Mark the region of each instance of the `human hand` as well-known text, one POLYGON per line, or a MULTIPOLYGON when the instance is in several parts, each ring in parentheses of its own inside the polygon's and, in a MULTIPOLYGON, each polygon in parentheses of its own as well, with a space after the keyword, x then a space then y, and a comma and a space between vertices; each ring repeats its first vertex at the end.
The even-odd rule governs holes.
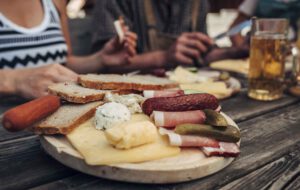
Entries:
POLYGON ((136 47, 137 35, 134 33, 129 31, 128 27, 126 27, 126 31, 125 33, 124 40, 120 43, 119 37, 115 37, 108 41, 104 46, 100 53, 104 66, 109 66, 107 67, 113 66, 117 66, 130 63, 130 58, 135 55, 136 55, 136 47))
POLYGON ((58 64, 51 64, 51 65, 39 67, 38 68, 26 69, 14 70, 14 82, 17 95, 19 95, 27 99, 32 99, 40 97, 48 94, 47 90, 49 85, 60 82, 71 81, 77 81, 77 74, 63 66, 58 64))
POLYGON ((208 49, 208 47, 213 45, 214 44, 213 40, 206 35, 202 33, 198 32, 193 32, 191 33, 184 33, 178 37, 175 43, 167 50, 166 55, 166 60, 169 64, 170 63, 178 65, 178 64, 189 65, 193 64, 193 59, 197 59, 200 58, 201 54, 205 53, 208 49))

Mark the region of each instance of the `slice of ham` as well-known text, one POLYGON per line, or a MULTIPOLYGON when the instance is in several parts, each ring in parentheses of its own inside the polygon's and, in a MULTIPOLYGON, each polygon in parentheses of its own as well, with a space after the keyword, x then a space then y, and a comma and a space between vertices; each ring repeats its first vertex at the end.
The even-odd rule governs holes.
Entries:
POLYGON ((159 90, 155 91, 151 90, 146 90, 142 92, 144 93, 143 94, 145 98, 162 97, 173 97, 181 95, 184 95, 184 91, 182 90, 159 90))
POLYGON ((195 110, 195 111, 174 112, 167 112, 157 111, 153 111, 153 118, 156 126, 159 127, 175 127, 176 125, 188 123, 197 124, 203 124, 206 119, 205 113, 203 111, 199 110, 195 110))
POLYGON ((159 132, 161 135, 168 135, 169 139, 170 145, 174 146, 185 147, 210 147, 219 148, 219 142, 215 140, 210 138, 197 136, 187 135, 180 135, 173 132, 173 131, 162 128, 161 129, 160 127, 159 132))
POLYGON ((237 157, 240 153, 239 146, 235 143, 221 142, 219 143, 220 147, 219 148, 207 147, 203 147, 202 150, 206 156, 214 156, 231 157, 237 157))

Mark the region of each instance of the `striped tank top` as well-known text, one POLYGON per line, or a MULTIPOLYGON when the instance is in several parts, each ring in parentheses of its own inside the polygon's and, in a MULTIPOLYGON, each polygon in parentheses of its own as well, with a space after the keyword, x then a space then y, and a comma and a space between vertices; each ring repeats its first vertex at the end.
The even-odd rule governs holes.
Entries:
POLYGON ((9 69, 22 68, 30 68, 55 63, 65 63, 67 55, 67 46, 61 29, 61 25, 59 16, 56 8, 51 0, 41 0, 43 7, 44 11, 44 17, 42 23, 38 26, 28 29, 15 24, 7 18, 0 12, 0 69, 11 68, 9 69))

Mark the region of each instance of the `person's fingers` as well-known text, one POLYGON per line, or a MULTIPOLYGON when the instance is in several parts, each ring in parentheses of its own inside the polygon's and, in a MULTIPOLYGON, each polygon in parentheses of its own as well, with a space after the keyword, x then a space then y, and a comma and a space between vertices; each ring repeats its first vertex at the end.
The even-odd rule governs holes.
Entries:
POLYGON ((179 46, 178 48, 178 52, 179 51, 185 55, 191 58, 192 58, 196 59, 200 57, 200 55, 199 51, 198 51, 195 49, 182 45, 183 46, 179 46))
POLYGON ((128 43, 128 45, 132 46, 134 49, 137 45, 136 42, 137 41, 129 38, 125 38, 124 41, 125 44, 128 43))
POLYGON ((181 53, 177 53, 175 56, 177 61, 178 62, 182 64, 190 65, 193 64, 193 60, 190 58, 181 53))
POLYGON ((195 32, 191 33, 187 33, 186 36, 189 38, 195 39, 205 43, 205 44, 209 45, 213 45, 214 43, 214 42, 211 38, 204 34, 199 32, 195 32))
POLYGON ((198 40, 193 39, 189 38, 182 38, 180 41, 180 43, 184 44, 184 45, 189 47, 192 48, 196 49, 200 52, 205 52, 207 51, 207 47, 201 42, 198 40))
POLYGON ((48 87, 54 84, 55 84, 55 82, 51 80, 47 80, 45 79, 41 81, 40 81, 36 88, 31 92, 33 97, 36 98, 38 98, 49 94, 48 89, 48 87))
POLYGON ((58 68, 58 74, 59 74, 55 79, 54 81, 58 82, 71 81, 76 82, 78 78, 78 74, 77 74, 69 69, 68 69, 63 66, 59 67, 58 68))
POLYGON ((125 33, 125 38, 129 38, 136 41, 138 38, 137 34, 133 32, 128 31, 126 32, 125 33))
POLYGON ((136 55, 136 51, 135 48, 134 48, 127 43, 125 43, 125 48, 126 48, 129 55, 132 56, 136 55))

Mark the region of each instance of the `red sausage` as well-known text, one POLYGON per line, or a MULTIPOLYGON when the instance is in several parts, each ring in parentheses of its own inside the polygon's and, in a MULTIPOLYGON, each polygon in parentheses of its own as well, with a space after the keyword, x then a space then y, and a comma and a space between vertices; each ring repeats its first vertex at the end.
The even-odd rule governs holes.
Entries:
POLYGON ((164 97, 150 98, 144 101, 142 105, 142 109, 145 114, 150 115, 154 110, 159 111, 186 111, 197 110, 210 109, 214 110, 218 108, 219 105, 218 100, 215 96, 208 94, 202 93, 204 94, 195 94, 185 95, 173 97, 164 97))
POLYGON ((2 124, 8 131, 14 132, 19 131, 31 126, 38 121, 48 116, 57 110, 60 106, 61 105, 59 97, 53 95, 49 95, 34 100, 21 105, 11 109, 5 112, 3 117, 2 124))

